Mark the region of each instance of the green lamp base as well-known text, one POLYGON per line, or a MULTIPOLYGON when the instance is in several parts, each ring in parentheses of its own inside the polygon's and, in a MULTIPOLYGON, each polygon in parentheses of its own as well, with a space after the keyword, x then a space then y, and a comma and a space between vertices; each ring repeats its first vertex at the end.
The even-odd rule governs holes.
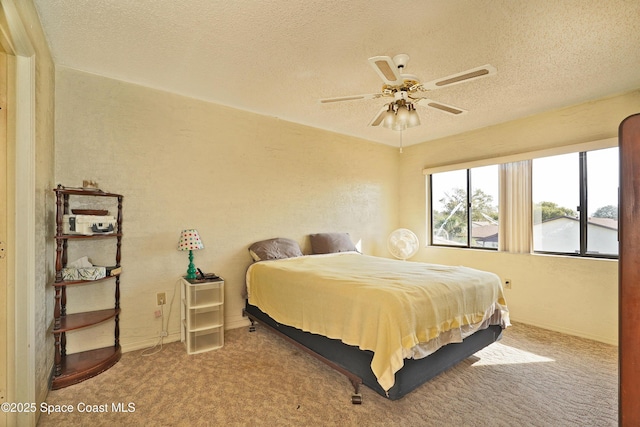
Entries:
POLYGON ((189 252, 189 265, 187 271, 186 279, 196 279, 196 269, 194 264, 193 263, 193 253, 191 249, 189 252))

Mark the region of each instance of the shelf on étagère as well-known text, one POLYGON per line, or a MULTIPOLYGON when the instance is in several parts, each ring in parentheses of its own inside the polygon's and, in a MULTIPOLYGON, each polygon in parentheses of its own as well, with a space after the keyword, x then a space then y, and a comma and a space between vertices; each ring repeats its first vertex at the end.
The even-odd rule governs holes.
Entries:
POLYGON ((120 309, 113 308, 107 309, 88 312, 75 313, 60 317, 60 327, 53 330, 54 333, 60 333, 82 328, 98 324, 113 318, 120 313, 120 309))
POLYGON ((92 280, 80 280, 66 281, 54 282, 53 281, 52 286, 57 287, 61 287, 73 285, 77 285, 92 284, 92 283, 104 281, 110 279, 120 276, 120 273, 112 275, 103 277, 103 278, 92 280))
POLYGON ((106 192, 96 188, 84 188, 70 187, 66 187, 59 185, 58 188, 53 189, 56 193, 72 195, 89 196, 114 197, 123 197, 119 194, 106 192))
POLYGON ((88 235, 72 234, 68 234, 56 235, 55 238, 57 240, 65 240, 86 239, 88 240, 93 239, 110 238, 117 237, 121 237, 124 235, 121 233, 110 233, 108 234, 98 234, 88 235))
POLYGON ((53 378, 51 388, 54 390, 63 388, 80 382, 103 372, 115 364, 121 357, 121 347, 117 345, 66 355, 61 362, 61 374, 53 378))

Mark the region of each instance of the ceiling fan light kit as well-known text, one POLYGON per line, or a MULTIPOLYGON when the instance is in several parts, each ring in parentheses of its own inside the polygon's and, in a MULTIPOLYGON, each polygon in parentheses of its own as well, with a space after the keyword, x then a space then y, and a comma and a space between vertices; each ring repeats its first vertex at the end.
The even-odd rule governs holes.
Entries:
POLYGON ((394 100, 384 105, 375 117, 370 121, 369 126, 381 126, 398 132, 421 124, 416 105, 434 109, 438 111, 457 116, 467 113, 464 109, 429 99, 425 96, 429 91, 475 80, 497 74, 496 68, 488 64, 425 83, 421 83, 415 75, 402 73, 409 60, 408 54, 398 54, 392 58, 388 56, 376 56, 368 59, 369 63, 384 82, 380 93, 320 99, 320 103, 328 103, 366 99, 375 99, 383 97, 393 97, 394 100))
POLYGON ((401 99, 388 104, 381 123, 382 126, 396 131, 402 131, 408 128, 420 125, 420 119, 415 107, 412 103, 407 103, 405 100, 401 99))

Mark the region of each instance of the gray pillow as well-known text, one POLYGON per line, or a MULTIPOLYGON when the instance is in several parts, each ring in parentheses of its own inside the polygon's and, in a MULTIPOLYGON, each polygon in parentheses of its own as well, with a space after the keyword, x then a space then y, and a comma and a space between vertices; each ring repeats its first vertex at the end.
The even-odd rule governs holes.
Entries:
POLYGON ((311 234, 310 238, 313 254, 322 254, 342 252, 353 251, 357 250, 348 233, 320 233, 316 234, 311 234))
POLYGON ((303 255, 299 245, 297 242, 291 239, 281 238, 274 238, 253 243, 249 248, 250 254, 254 261, 281 259, 295 257, 303 255))

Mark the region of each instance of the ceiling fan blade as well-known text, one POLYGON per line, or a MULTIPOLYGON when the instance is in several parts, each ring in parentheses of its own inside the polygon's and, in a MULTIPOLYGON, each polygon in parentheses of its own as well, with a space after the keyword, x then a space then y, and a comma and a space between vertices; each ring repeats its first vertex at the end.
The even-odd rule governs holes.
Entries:
POLYGON ((376 94, 366 94, 346 96, 340 97, 328 98, 320 99, 319 102, 322 103, 331 103, 336 102, 349 101, 367 99, 375 99, 385 95, 378 93, 376 94))
POLYGON ((432 90, 457 84, 462 83, 496 74, 497 72, 496 68, 488 64, 483 66, 478 67, 455 74, 442 78, 425 83, 421 86, 428 90, 432 90))
POLYGON ((392 58, 385 56, 376 56, 368 59, 369 62, 374 69, 386 84, 393 86, 395 86, 403 84, 404 80, 399 72, 397 67, 392 58))
POLYGON ((369 126, 379 126, 382 122, 384 118, 385 114, 388 109, 387 104, 380 109, 380 110, 374 117, 368 125, 369 126))
POLYGON ((422 106, 435 109, 453 115, 457 116, 462 115, 467 113, 469 111, 463 109, 429 99, 424 98, 417 102, 422 106))

